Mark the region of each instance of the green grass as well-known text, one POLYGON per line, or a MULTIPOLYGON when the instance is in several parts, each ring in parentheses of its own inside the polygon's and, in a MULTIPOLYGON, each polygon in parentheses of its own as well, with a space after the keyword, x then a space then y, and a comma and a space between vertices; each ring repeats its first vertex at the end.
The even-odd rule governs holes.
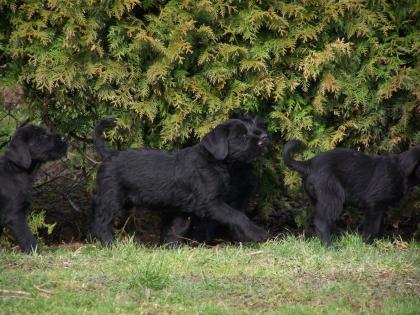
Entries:
POLYGON ((41 255, 28 256, 14 251, 0 251, 0 314, 107 314, 111 313, 130 314, 338 314, 418 314, 420 307, 420 243, 380 241, 370 246, 364 244, 358 236, 348 235, 337 241, 339 249, 329 250, 322 247, 317 239, 305 240, 293 237, 252 246, 228 246, 209 248, 201 247, 197 248, 185 247, 175 249, 138 247, 130 241, 121 241, 108 250, 95 245, 85 245, 74 251, 67 248, 44 249, 41 255))

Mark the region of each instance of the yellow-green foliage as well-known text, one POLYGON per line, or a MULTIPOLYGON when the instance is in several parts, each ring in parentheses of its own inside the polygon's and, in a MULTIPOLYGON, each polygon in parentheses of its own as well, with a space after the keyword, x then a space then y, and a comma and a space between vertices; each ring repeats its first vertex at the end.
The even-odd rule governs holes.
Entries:
POLYGON ((47 233, 48 235, 52 234, 54 228, 56 224, 57 223, 50 224, 46 223, 45 220, 45 210, 43 210, 39 212, 33 212, 29 215, 28 220, 28 225, 30 229, 34 235, 39 235, 39 229, 43 228, 47 228, 47 233))
POLYGON ((287 173, 278 158, 285 140, 298 137, 310 145, 305 157, 338 146, 346 146, 374 152, 398 152, 420 141, 420 90, 418 1, 301 0, 293 1, 186 0, 160 1, 117 0, 113 1, 38 1, 32 0, 21 2, 0 0, 2 18, 0 22, 1 84, 24 83, 27 90, 27 102, 33 116, 50 120, 63 131, 83 137, 90 133, 94 121, 100 117, 111 115, 119 117, 120 124, 130 130, 132 140, 144 145, 172 148, 199 138, 234 111, 257 112, 266 119, 276 144, 271 164, 271 187, 279 187, 283 175, 293 187, 297 181, 287 173))

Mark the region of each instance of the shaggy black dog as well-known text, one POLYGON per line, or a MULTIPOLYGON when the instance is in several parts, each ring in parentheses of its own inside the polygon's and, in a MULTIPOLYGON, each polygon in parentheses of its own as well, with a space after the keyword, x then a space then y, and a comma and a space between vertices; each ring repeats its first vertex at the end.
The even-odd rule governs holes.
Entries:
POLYGON ((31 204, 31 199, 32 183, 35 173, 42 163, 58 159, 64 156, 67 150, 67 145, 61 135, 49 131, 46 128, 32 125, 28 125, 18 129, 15 133, 9 144, 7 151, 0 161, 0 228, 4 227, 8 228, 17 243, 24 252, 29 253, 33 250, 37 250, 37 242, 30 230, 26 222, 26 217, 27 211, 31 204))
POLYGON ((288 142, 284 149, 284 161, 289 168, 300 172, 303 176, 304 188, 314 206, 314 223, 317 233, 325 246, 331 246, 331 230, 346 204, 365 210, 365 220, 363 230, 363 239, 369 243, 378 235, 384 211, 389 207, 395 205, 399 202, 410 187, 420 184, 420 144, 402 154, 385 156, 373 155, 368 155, 358 151, 342 148, 337 148, 319 155, 307 161, 295 161, 290 154, 303 147, 303 143, 296 140, 288 142))
MULTIPOLYGON (((116 125, 113 119, 100 121, 94 131, 94 139, 97 150, 104 159, 97 173, 97 189, 94 201, 94 220, 92 228, 93 236, 98 238, 105 245, 112 241, 112 227, 116 211, 120 209, 128 209, 137 205, 168 212, 173 214, 184 213, 200 218, 211 219, 228 226, 238 241, 263 241, 267 236, 266 232, 255 224, 243 213, 226 203, 231 189, 231 180, 228 168, 233 162, 249 163, 260 157, 269 142, 268 134, 253 122, 236 119, 231 119, 218 126, 204 137, 200 143, 181 150, 172 152, 154 149, 131 149, 123 151, 110 150, 105 143, 102 133, 105 128, 116 125)), ((185 219, 176 230, 182 232, 185 219)), ((190 226, 188 222, 185 227, 186 232, 190 226)), ((177 218, 171 225, 177 225, 177 218)))
MULTIPOLYGON (((161 234, 161 242, 173 244, 180 243, 184 241, 190 241, 202 243, 211 243, 217 240, 235 240, 235 237, 227 226, 216 221, 206 218, 202 218, 189 214, 177 214, 173 217, 167 214, 163 219, 161 234)), ((227 161, 226 164, 230 179, 229 186, 229 190, 225 195, 225 201, 228 205, 245 213, 250 211, 250 202, 256 191, 257 185, 257 179, 254 173, 254 161, 227 161)), ((248 115, 237 115, 233 118, 239 119, 250 125, 254 125, 265 134, 267 134, 266 126, 259 117, 252 117, 248 115)))

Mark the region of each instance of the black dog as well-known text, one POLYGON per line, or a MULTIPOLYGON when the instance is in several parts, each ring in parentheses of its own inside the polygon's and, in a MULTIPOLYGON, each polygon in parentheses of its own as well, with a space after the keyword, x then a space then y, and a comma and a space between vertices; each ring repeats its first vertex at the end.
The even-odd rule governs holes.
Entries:
MULTIPOLYGON (((255 224, 243 213, 234 208, 227 203, 231 182, 228 165, 235 162, 250 163, 262 154, 269 141, 268 134, 254 123, 236 119, 231 119, 218 126, 204 137, 201 142, 193 146, 177 151, 171 152, 154 149, 131 149, 123 151, 113 151, 106 146, 102 133, 105 128, 116 125, 113 119, 100 121, 94 131, 94 139, 97 150, 104 160, 97 173, 97 191, 94 200, 94 220, 92 230, 93 236, 98 238, 105 245, 112 241, 112 225, 117 209, 128 209, 136 205, 141 205, 161 210, 165 210, 171 214, 180 213, 190 214, 200 218, 211 219, 228 226, 238 241, 263 241, 267 236, 266 232, 255 224)), ((182 228, 176 229, 182 232, 182 228)))
POLYGON ((363 231, 363 239, 369 243, 378 235, 384 211, 389 207, 395 205, 399 202, 410 187, 420 184, 420 144, 409 150, 397 155, 382 156, 365 154, 351 149, 337 148, 319 155, 307 161, 299 161, 293 160, 291 153, 303 147, 303 143, 296 140, 288 142, 284 149, 284 161, 289 168, 300 172, 303 176, 304 188, 314 206, 314 223, 317 233, 325 246, 331 246, 331 230, 346 204, 354 206, 365 210, 365 219, 363 231))
MULTIPOLYGON (((186 240, 201 243, 211 243, 217 240, 235 240, 235 237, 226 225, 221 224, 217 221, 206 218, 205 219, 189 214, 176 214, 173 218, 169 215, 164 217, 161 233, 161 242, 173 244, 180 243, 186 240)), ((229 185, 229 190, 225 195, 225 202, 230 206, 243 212, 249 212, 250 205, 250 201, 255 193, 257 186, 257 179, 254 173, 254 165, 253 161, 241 162, 243 161, 227 161, 227 168, 230 180, 229 185)), ((264 133, 267 134, 266 127, 263 122, 259 117, 252 117, 248 115, 238 115, 233 118, 239 119, 250 125, 254 125, 264 133)))
POLYGON ((58 134, 51 132, 45 128, 32 125, 28 125, 18 129, 10 142, 7 150, 0 162, 0 227, 7 227, 22 250, 28 253, 37 249, 37 242, 30 230, 26 222, 26 217, 27 211, 31 204, 31 199, 32 183, 35 173, 42 163, 58 159, 64 156, 67 150, 67 145, 63 138, 58 134))

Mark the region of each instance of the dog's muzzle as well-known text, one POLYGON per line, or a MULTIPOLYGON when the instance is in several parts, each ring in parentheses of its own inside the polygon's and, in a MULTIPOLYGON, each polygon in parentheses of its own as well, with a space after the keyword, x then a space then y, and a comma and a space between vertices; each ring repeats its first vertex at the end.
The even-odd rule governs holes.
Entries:
POLYGON ((68 144, 64 136, 61 136, 57 135, 56 140, 56 144, 59 149, 60 153, 62 154, 66 153, 68 148, 68 144))
POLYGON ((257 145, 261 147, 266 147, 270 145, 271 144, 270 137, 269 139, 268 135, 265 134, 261 136, 260 137, 258 141, 257 145))

